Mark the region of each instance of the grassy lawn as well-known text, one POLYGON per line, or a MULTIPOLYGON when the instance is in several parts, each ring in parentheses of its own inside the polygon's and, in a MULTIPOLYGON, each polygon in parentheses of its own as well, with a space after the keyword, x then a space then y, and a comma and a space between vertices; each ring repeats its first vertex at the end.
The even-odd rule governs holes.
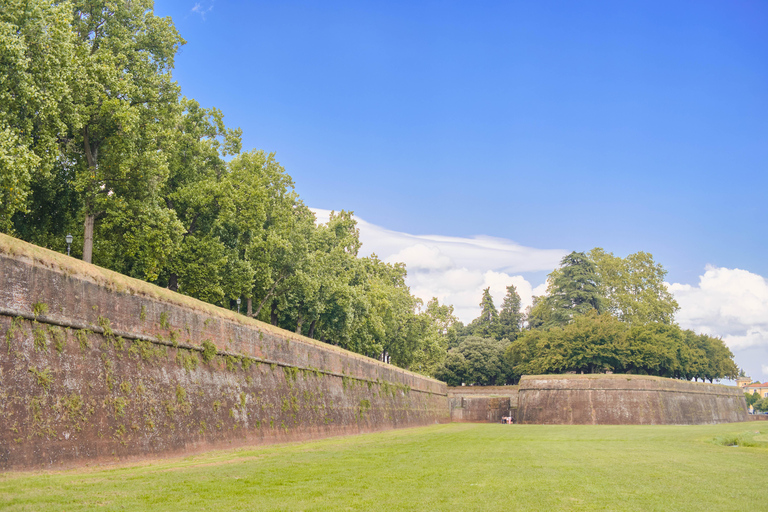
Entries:
POLYGON ((329 510, 650 510, 695 511, 768 509, 755 499, 768 483, 768 423, 753 422, 710 426, 550 426, 483 424, 450 424, 309 442, 216 452, 182 459, 163 460, 128 466, 79 469, 70 471, 0 474, 0 510, 329 510), (724 446, 739 434, 742 446, 724 446))

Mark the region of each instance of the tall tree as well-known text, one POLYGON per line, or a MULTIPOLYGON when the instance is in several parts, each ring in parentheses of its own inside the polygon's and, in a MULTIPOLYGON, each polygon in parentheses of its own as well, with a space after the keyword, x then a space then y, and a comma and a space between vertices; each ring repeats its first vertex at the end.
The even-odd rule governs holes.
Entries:
POLYGON ((65 158, 61 158, 66 142, 63 137, 70 126, 76 126, 79 120, 73 101, 73 85, 77 68, 72 63, 76 61, 75 38, 71 26, 71 6, 67 3, 58 4, 48 1, 5 0, 0 11, 0 116, 0 231, 13 232, 12 221, 13 214, 27 212, 30 186, 45 180, 50 187, 55 179, 50 175, 57 165, 67 167, 71 163, 65 158))
POLYGON ((498 336, 503 339, 504 337, 510 341, 514 341, 520 331, 522 323, 521 303, 521 299, 514 285, 506 286, 506 292, 499 315, 499 325, 498 336))
POLYGON ((584 314, 593 309, 602 314, 605 308, 605 300, 601 293, 599 277, 594 263, 582 252, 573 252, 562 259, 560 268, 550 274, 549 295, 547 299, 552 308, 552 315, 551 322, 555 325, 566 325, 576 316, 584 314))
POLYGON ((606 297, 608 311, 621 320, 633 325, 654 322, 669 324, 673 323, 675 314, 679 306, 663 282, 668 272, 659 264, 655 263, 651 254, 643 252, 631 254, 625 258, 616 257, 611 253, 607 253, 601 248, 594 248, 588 254, 590 260, 594 262, 599 279, 601 294, 606 297))
POLYGON ((483 289, 483 294, 479 305, 481 309, 480 315, 469 324, 465 329, 467 334, 475 337, 500 339, 499 334, 501 326, 499 322, 499 313, 494 304, 492 296, 490 293, 490 287, 483 289))
POLYGON ((179 90, 170 73, 177 50, 184 42, 177 32, 171 20, 154 16, 152 0, 133 0, 129 2, 115 2, 107 0, 76 0, 72 3, 73 15, 72 25, 77 39, 75 67, 77 71, 72 87, 79 119, 70 126, 71 156, 77 163, 76 187, 82 197, 83 213, 83 260, 90 262, 93 254, 94 223, 113 210, 120 210, 124 204, 135 201, 151 203, 168 173, 167 155, 159 140, 173 129, 174 112, 177 108, 179 90))
MULTIPOLYGON (((169 259, 159 282, 172 290, 177 291, 216 303, 220 302, 226 294, 221 282, 226 273, 229 251, 221 237, 223 231, 230 231, 220 229, 224 207, 233 205, 233 191, 227 186, 229 170, 224 157, 237 154, 240 149, 240 130, 228 130, 224 125, 222 112, 214 108, 204 109, 194 100, 183 98, 175 120, 173 138, 169 141, 168 162, 169 174, 160 190, 160 197, 166 208, 175 213, 182 227, 182 235, 177 250, 169 259), (202 259, 201 254, 209 254, 202 259)), ((252 206, 253 214, 260 211, 261 201, 252 206)))

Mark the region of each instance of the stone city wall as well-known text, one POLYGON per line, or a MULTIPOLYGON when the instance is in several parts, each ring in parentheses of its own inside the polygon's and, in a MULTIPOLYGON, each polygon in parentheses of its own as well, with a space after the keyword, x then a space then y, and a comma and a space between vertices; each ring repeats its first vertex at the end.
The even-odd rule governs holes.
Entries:
POLYGON ((448 387, 448 395, 451 406, 451 422, 476 422, 499 423, 503 417, 511 416, 514 420, 516 415, 518 386, 464 386, 460 387, 448 387))
POLYGON ((113 272, 0 234, 0 470, 71 466, 88 462, 133 459, 252 444, 308 439, 451 421, 445 384, 275 327, 113 272))
POLYGON ((523 376, 520 382, 519 393, 518 422, 532 424, 709 424, 747 421, 744 393, 736 387, 685 381, 648 376, 619 374, 573 375, 561 375, 523 376))

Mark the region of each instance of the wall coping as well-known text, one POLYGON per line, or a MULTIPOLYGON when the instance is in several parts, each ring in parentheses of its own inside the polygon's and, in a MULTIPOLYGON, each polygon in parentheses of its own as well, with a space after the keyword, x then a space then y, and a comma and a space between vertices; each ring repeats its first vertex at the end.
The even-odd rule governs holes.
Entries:
POLYGON ((558 374, 556 375, 535 375, 523 376, 520 381, 520 392, 553 390, 562 391, 581 391, 592 390, 645 392, 650 391, 680 393, 722 395, 741 395, 741 390, 735 386, 683 380, 656 376, 629 374, 558 374), (621 387, 620 382, 649 383, 650 387, 640 387, 629 384, 621 387))

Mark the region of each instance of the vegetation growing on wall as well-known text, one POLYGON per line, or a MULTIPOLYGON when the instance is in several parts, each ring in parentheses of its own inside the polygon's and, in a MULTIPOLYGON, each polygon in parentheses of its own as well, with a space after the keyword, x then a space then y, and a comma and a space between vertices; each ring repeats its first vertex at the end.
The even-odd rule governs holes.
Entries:
MULTIPOLYGON (((48 332, 52 326, 29 319, 13 319, 0 316, 0 331, 12 349, 9 356, 0 359, 0 375, 3 379, 1 411, 5 427, 0 434, 2 444, 15 439, 11 455, 3 451, 6 462, 27 448, 54 460, 64 453, 90 456, 88 438, 113 443, 114 453, 145 453, 147 440, 156 440, 165 449, 204 439, 208 442, 252 436, 292 435, 292 429, 318 428, 334 424, 341 428, 377 428, 397 418, 407 423, 439 414, 431 394, 421 393, 414 397, 405 384, 339 375, 327 370, 282 365, 262 365, 248 357, 220 351, 209 341, 213 353, 205 366, 196 362, 205 349, 194 343, 173 347, 165 340, 155 342, 126 338, 120 346, 115 335, 76 330, 74 336, 65 336, 65 330, 55 327, 62 335, 62 350, 34 351, 35 326, 48 332), (61 446, 64 452, 38 450, 39 443, 61 446), (78 446, 74 451, 66 446, 78 446)), ((105 316, 102 325, 111 324, 105 316)))

